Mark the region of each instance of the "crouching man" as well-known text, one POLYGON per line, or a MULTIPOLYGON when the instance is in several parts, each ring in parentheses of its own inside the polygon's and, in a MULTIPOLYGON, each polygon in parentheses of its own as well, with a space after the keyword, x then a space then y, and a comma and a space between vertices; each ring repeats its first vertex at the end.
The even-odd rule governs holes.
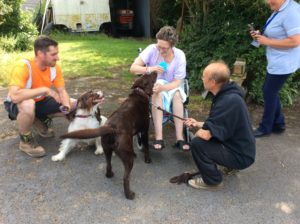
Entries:
POLYGON ((193 179, 189 180, 188 184, 193 187, 199 189, 217 189, 223 187, 222 176, 221 172, 216 165, 221 165, 229 171, 244 169, 254 163, 256 151, 255 140, 253 133, 248 110, 243 98, 243 94, 240 88, 234 83, 229 81, 230 77, 230 70, 224 62, 220 61, 209 64, 204 70, 202 78, 205 89, 211 92, 214 96, 210 112, 208 118, 203 122, 199 122, 192 118, 188 118, 185 122, 186 126, 199 128, 194 137, 191 143, 191 150, 193 158, 201 176, 193 179))
POLYGON ((71 108, 70 98, 64 86, 64 81, 60 67, 55 63, 59 60, 58 51, 58 43, 46 36, 39 36, 34 43, 35 58, 23 60, 16 64, 12 71, 8 96, 5 102, 5 107, 11 120, 16 120, 20 136, 20 140, 19 149, 25 153, 32 157, 41 157, 45 155, 45 149, 37 144, 34 139, 31 128, 34 127, 38 134, 43 137, 53 137, 54 133, 50 126, 52 120, 49 115, 59 114, 61 105, 67 110, 71 108), (51 89, 52 83, 57 91, 51 89))

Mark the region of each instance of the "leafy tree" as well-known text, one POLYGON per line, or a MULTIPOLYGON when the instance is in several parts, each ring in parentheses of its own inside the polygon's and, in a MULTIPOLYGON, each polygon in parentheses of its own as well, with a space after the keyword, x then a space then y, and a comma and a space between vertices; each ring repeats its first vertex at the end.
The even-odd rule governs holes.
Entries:
POLYGON ((5 16, 11 12, 12 12, 12 7, 8 5, 3 1, 5 0, 0 0, 0 26, 4 21, 5 23, 5 16))
POLYGON ((21 6, 22 0, 2 0, 4 4, 5 5, 11 9, 8 13, 7 12, 4 18, 5 20, 0 26, 0 33, 3 34, 13 33, 16 34, 19 30, 20 29, 19 25, 21 18, 21 6))
POLYGON ((17 50, 26 50, 32 46, 32 42, 35 37, 38 33, 36 27, 32 23, 32 14, 21 11, 21 5, 24 0, 0 0, 0 19, 1 17, 0 24, 0 48, 1 48, 7 51, 17 50))
POLYGON ((151 0, 150 9, 150 15, 152 31, 152 35, 155 36, 155 35, 162 26, 176 24, 178 19, 179 19, 181 10, 181 1, 175 0, 177 1, 171 0, 151 0))

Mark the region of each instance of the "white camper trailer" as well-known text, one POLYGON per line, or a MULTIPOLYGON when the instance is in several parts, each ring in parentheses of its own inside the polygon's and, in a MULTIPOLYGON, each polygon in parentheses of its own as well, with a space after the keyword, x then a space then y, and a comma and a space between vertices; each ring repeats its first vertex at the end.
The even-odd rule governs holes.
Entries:
POLYGON ((98 31, 105 27, 110 27, 111 19, 109 3, 109 0, 51 0, 48 9, 47 17, 45 25, 51 23, 55 26, 64 26, 69 30, 73 32, 83 32, 98 31))

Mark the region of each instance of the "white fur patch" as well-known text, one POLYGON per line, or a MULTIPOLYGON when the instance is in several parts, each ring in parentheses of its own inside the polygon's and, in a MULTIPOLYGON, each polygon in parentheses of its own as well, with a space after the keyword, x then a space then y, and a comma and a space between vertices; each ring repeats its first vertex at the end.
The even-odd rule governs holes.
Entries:
MULTIPOLYGON (((98 128, 104 125, 107 119, 106 117, 102 116, 101 117, 101 123, 97 120, 96 115, 97 109, 99 105, 99 103, 91 108, 91 112, 83 109, 79 109, 76 111, 76 115, 80 115, 82 116, 87 115, 91 115, 92 116, 84 117, 75 117, 75 119, 70 123, 68 128, 68 132, 76 131, 84 129, 93 129, 98 128)), ((77 143, 82 142, 84 142, 90 145, 95 144, 96 146, 95 154, 101 154, 103 153, 103 149, 101 143, 101 137, 96 137, 98 138, 86 139, 64 139, 61 143, 60 147, 59 148, 59 153, 53 156, 52 157, 52 161, 60 161, 64 160, 66 156, 71 150, 71 149, 75 147, 77 143)))

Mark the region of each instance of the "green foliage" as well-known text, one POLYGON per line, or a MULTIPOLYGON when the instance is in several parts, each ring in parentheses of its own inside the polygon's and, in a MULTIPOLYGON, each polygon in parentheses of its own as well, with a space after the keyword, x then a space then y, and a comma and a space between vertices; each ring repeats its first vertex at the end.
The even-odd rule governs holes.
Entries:
POLYGON ((3 1, 5 0, 0 0, 0 25, 5 22, 5 16, 11 12, 12 12, 12 7, 8 5, 3 1))
POLYGON ((3 16, 3 21, 0 25, 0 40, 1 38, 0 48, 6 51, 21 50, 31 49, 34 38, 36 37, 38 33, 36 29, 35 25, 32 24, 32 16, 30 13, 21 11, 20 7, 21 7, 22 0, 1 0, 7 8, 12 9, 7 11, 3 16))
POLYGON ((159 14, 155 17, 157 18, 158 29, 166 25, 171 25, 176 27, 177 20, 179 19, 181 12, 181 3, 180 5, 177 1, 171 0, 162 0, 161 3, 158 13, 159 14), (173 16, 176 15, 178 16, 173 16))
POLYGON ((0 33, 3 34, 7 34, 11 33, 16 34, 19 30, 19 25, 21 18, 21 12, 20 8, 21 6, 22 0, 3 0, 4 4, 11 8, 12 10, 3 17, 5 17, 5 21, 0 26, 0 33))
POLYGON ((31 14, 26 12, 22 12, 21 14, 19 26, 19 31, 16 37, 17 40, 16 49, 23 50, 32 49, 33 43, 38 34, 38 32, 35 25, 32 22, 32 18, 31 14))
POLYGON ((7 52, 11 52, 14 51, 17 40, 15 38, 6 36, 2 36, 1 38, 0 36, 0 49, 2 49, 7 52))
POLYGON ((176 27, 176 24, 181 15, 181 0, 151 0, 150 3, 150 19, 152 31, 152 36, 156 36, 155 35, 162 26, 168 25, 176 27))
POLYGON ((300 83, 299 81, 297 82, 293 81, 295 80, 295 76, 299 76, 300 73, 299 72, 295 75, 290 77, 289 78, 282 89, 280 93, 280 96, 282 100, 283 105, 292 105, 294 102, 296 98, 299 94, 300 87, 300 83))
MULTIPOLYGON (((189 7, 188 16, 185 20, 184 30, 181 36, 179 48, 183 49, 187 56, 188 68, 190 75, 190 79, 191 87, 200 91, 203 90, 202 81, 198 79, 204 67, 212 60, 223 59, 228 65, 232 66, 237 57, 246 59, 247 65, 247 78, 244 84, 248 91, 249 96, 257 103, 263 103, 261 89, 264 79, 266 71, 266 60, 264 47, 256 48, 250 45, 251 39, 247 25, 253 22, 257 29, 261 29, 271 12, 263 2, 259 0, 253 1, 235 1, 231 0, 215 1, 209 5, 209 11, 203 11, 203 2, 212 2, 210 1, 193 1, 185 0, 190 3, 189 7)), ((281 92, 281 96, 283 104, 291 104, 294 100, 298 93, 300 81, 293 81, 294 76, 289 79, 281 92)))

